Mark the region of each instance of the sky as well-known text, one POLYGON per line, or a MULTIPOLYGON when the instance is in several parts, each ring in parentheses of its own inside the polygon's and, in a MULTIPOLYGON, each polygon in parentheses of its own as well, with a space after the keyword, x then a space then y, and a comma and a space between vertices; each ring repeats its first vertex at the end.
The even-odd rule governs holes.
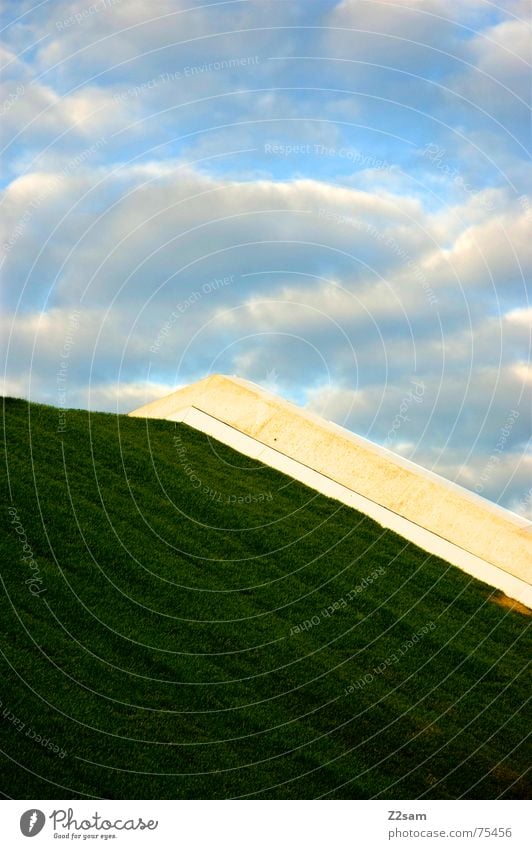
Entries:
POLYGON ((211 3, 177 0, 100 0, 91 2, 4 0, 1 5, 1 215, 2 351, 4 394, 60 406, 126 412, 211 373, 233 374, 254 381, 532 520, 532 404, 530 271, 532 264, 530 3, 518 0, 496 3, 483 0, 233 0, 211 3))

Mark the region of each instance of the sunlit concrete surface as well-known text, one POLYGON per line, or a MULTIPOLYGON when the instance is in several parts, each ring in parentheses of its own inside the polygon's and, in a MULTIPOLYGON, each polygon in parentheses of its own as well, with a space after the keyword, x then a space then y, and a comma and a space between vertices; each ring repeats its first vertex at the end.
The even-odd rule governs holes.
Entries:
POLYGON ((250 382, 234 377, 213 375, 132 411, 131 416, 181 421, 325 494, 359 510, 427 551, 444 559, 532 608, 532 532, 526 520, 399 456, 276 396, 250 382))

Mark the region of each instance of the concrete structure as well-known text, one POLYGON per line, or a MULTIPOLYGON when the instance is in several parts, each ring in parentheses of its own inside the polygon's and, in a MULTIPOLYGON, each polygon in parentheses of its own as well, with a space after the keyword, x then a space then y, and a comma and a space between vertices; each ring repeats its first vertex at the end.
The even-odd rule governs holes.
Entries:
POLYGON ((181 421, 325 494, 360 510, 430 553, 435 554, 532 608, 532 528, 526 520, 373 443, 286 401, 245 380, 219 375, 214 375, 133 411, 130 416, 181 421))

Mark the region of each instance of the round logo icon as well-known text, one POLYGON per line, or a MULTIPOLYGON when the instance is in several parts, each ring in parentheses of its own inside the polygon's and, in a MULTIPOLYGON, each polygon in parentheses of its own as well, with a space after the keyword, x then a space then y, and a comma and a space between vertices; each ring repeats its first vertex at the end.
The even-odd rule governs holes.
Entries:
POLYGON ((43 812, 37 809, 31 809, 22 814, 20 821, 20 828, 23 835, 27 837, 33 837, 40 833, 45 824, 46 818, 43 812))

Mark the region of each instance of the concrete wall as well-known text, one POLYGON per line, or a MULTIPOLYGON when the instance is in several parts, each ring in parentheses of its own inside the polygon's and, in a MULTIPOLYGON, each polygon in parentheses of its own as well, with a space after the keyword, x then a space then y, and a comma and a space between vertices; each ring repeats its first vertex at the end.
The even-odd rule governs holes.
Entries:
POLYGON ((327 478, 492 565, 528 584, 532 584, 532 530, 525 520, 398 456, 279 398, 246 381, 218 375, 214 375, 131 412, 131 416, 176 419, 180 410, 193 407, 327 478))

